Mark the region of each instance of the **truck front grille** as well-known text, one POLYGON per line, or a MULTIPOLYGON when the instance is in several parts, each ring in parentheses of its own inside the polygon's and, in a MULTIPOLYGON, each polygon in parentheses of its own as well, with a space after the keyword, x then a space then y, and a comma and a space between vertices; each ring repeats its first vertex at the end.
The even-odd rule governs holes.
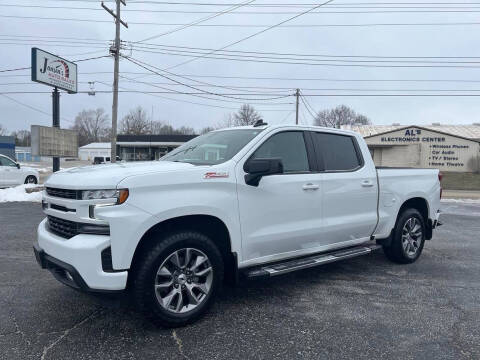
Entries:
POLYGON ((48 229, 53 233, 62 237, 69 239, 77 235, 82 234, 105 235, 110 235, 110 230, 109 225, 92 224, 86 223, 81 223, 63 219, 49 215, 48 216, 48 229))
POLYGON ((75 199, 80 199, 80 195, 81 195, 80 191, 76 190, 65 189, 46 187, 46 191, 49 196, 62 198, 75 199))
POLYGON ((78 227, 78 223, 71 221, 63 219, 58 218, 53 216, 48 216, 48 226, 50 231, 62 237, 69 239, 79 234, 78 227))

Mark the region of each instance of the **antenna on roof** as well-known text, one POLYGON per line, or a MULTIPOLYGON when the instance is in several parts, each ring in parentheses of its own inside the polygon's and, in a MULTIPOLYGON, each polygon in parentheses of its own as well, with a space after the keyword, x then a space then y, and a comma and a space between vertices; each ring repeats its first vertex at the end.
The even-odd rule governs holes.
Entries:
POLYGON ((260 119, 258 120, 257 120, 253 126, 253 127, 257 127, 264 126, 268 125, 268 123, 266 123, 262 120, 264 119, 260 119))

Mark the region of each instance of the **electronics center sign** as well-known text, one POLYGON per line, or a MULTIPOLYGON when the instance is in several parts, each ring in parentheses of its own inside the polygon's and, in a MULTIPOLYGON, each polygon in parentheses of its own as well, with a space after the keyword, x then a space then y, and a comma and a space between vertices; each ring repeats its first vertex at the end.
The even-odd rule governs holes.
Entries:
POLYGON ((480 143, 474 140, 461 137, 456 135, 419 127, 408 127, 377 135, 367 136, 365 139, 373 155, 376 165, 385 166, 400 166, 415 167, 436 168, 443 171, 466 172, 476 172, 480 170, 480 143))
POLYGON ((64 59, 37 48, 32 48, 31 56, 32 58, 32 62, 31 71, 32 81, 38 82, 68 91, 70 93, 77 93, 77 65, 64 59))

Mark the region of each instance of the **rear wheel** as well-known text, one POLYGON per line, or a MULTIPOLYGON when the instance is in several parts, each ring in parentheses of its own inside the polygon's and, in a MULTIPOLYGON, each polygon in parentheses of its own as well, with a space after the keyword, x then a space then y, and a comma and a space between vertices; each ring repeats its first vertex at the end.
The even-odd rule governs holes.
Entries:
POLYGON ((185 231, 166 236, 144 254, 143 258, 139 259, 137 268, 134 272, 133 293, 135 302, 141 311, 149 318, 160 325, 168 327, 182 326, 194 321, 204 314, 211 305, 223 279, 223 263, 222 256, 213 242, 203 234, 191 231, 185 231))
POLYGON ((31 175, 29 175, 25 180, 25 184, 37 184, 37 178, 35 176, 31 175))
POLYGON ((420 256, 424 247, 425 237, 425 220, 418 210, 410 208, 403 211, 399 217, 392 235, 392 242, 387 246, 383 246, 384 252, 389 259, 395 262, 404 264, 415 262, 420 256))

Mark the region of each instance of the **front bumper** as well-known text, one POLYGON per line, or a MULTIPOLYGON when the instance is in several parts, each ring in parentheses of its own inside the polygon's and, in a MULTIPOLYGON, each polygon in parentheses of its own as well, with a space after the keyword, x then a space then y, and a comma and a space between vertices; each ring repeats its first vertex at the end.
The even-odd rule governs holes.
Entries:
POLYGON ((128 275, 128 271, 105 272, 103 269, 101 255, 102 251, 110 246, 110 236, 100 235, 81 234, 68 239, 63 238, 48 231, 45 218, 40 224, 38 228, 38 244, 34 244, 34 250, 37 261, 42 268, 50 270, 57 280, 69 286, 82 290, 100 292, 120 291, 125 289, 128 275))

